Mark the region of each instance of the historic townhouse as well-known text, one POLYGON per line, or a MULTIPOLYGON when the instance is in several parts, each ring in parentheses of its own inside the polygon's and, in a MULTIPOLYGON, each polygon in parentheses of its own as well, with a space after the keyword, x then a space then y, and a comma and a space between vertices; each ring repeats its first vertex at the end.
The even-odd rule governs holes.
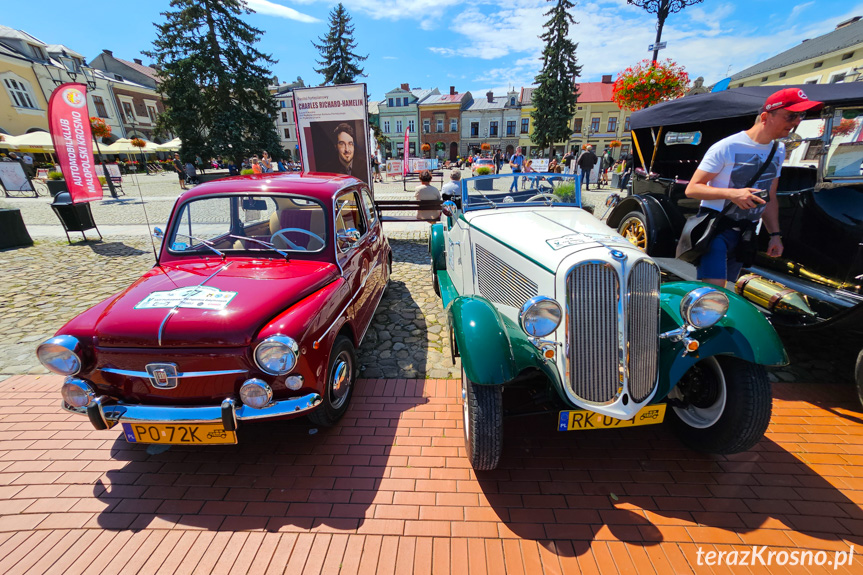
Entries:
POLYGON ((298 77, 294 83, 279 83, 278 78, 274 78, 274 84, 269 87, 270 92, 274 94, 278 107, 275 120, 276 130, 280 138, 282 148, 288 160, 296 160, 300 158, 297 132, 293 109, 293 89, 305 87, 302 77, 298 77))
POLYGON ((462 155, 474 153, 480 153, 481 143, 488 143, 491 149, 490 153, 497 149, 501 149, 507 155, 511 155, 519 144, 518 127, 521 119, 521 115, 518 98, 518 92, 512 90, 504 97, 495 97, 491 91, 487 92, 484 97, 473 100, 462 112, 462 122, 460 150, 462 155))
POLYGON ((459 156, 459 125, 462 113, 473 100, 470 92, 460 94, 455 91, 455 87, 451 85, 449 94, 430 95, 419 106, 420 128, 421 143, 430 145, 429 157, 434 157, 444 160, 448 159, 454 161, 459 156))
POLYGON ((410 129, 408 148, 411 157, 417 157, 420 150, 420 139, 418 131, 419 121, 419 105, 430 96, 441 94, 438 89, 425 90, 417 88, 411 89, 408 84, 403 84, 398 88, 387 92, 384 100, 379 103, 379 119, 382 132, 389 140, 389 149, 384 152, 389 157, 402 157, 404 152, 404 133, 406 129, 410 129))

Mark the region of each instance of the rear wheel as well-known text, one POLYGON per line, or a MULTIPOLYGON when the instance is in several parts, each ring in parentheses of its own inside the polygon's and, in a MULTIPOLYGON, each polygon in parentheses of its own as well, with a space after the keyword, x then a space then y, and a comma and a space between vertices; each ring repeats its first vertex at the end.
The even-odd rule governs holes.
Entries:
POLYGON ((675 431, 683 443, 696 450, 721 454, 737 453, 748 450, 761 440, 769 424, 772 408, 771 390, 765 367, 732 357, 710 357, 695 364, 681 379, 668 397, 676 403, 670 411, 670 419, 675 431))
POLYGON ((349 338, 339 335, 335 341, 330 356, 327 377, 322 395, 322 404, 308 415, 309 419, 314 423, 322 427, 328 427, 333 425, 346 413, 352 394, 356 371, 356 359, 354 347, 349 338))
POLYGON ((648 236, 648 228, 644 214, 639 211, 633 211, 625 215, 618 227, 618 232, 638 248, 649 253, 648 236))
POLYGON ((469 461, 476 471, 494 470, 497 466, 502 452, 503 438, 503 420, 502 389, 501 385, 479 385, 471 381, 462 367, 463 422, 466 448, 469 461))

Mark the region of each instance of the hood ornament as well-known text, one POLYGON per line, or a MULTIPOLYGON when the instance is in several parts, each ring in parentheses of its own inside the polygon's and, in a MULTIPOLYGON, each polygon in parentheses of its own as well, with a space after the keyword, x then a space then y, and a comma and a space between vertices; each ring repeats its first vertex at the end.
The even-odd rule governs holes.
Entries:
POLYGON ((614 259, 619 261, 623 261, 627 259, 627 255, 623 252, 619 250, 615 249, 610 249, 610 254, 614 259))

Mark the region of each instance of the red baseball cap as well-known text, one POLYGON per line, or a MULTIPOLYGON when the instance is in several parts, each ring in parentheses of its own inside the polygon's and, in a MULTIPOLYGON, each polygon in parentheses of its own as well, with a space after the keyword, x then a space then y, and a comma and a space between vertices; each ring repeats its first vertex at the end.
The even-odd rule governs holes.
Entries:
POLYGON ((809 100, 807 96, 802 89, 796 88, 787 88, 778 91, 768 97, 763 106, 761 111, 772 111, 783 108, 793 112, 815 111, 820 110, 823 106, 823 102, 809 100))

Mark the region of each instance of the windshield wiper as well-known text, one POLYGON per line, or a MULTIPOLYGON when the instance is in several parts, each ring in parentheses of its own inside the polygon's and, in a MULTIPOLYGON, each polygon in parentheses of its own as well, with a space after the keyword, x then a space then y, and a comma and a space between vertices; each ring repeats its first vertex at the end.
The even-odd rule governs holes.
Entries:
POLYGON ((289 254, 275 247, 272 243, 260 240, 254 238, 229 234, 228 237, 236 239, 251 241, 265 246, 285 257, 285 259, 289 259, 289 254))
POLYGON ((225 261, 227 255, 214 247, 214 245, 209 241, 204 239, 189 235, 177 232, 175 235, 182 236, 195 241, 199 242, 214 252, 218 255, 225 261))

